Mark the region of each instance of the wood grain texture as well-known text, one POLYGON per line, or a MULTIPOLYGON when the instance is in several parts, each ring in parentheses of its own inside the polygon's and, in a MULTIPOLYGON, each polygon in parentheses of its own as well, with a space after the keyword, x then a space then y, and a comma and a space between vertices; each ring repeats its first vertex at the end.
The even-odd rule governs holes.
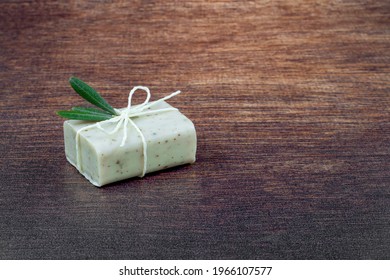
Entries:
POLYGON ((0 6, 0 259, 390 259, 390 1, 384 1, 170 1, 1 1, 0 6), (85 104, 69 87, 67 80, 74 74, 94 86, 115 108, 126 105, 128 91, 135 85, 147 85, 156 99, 176 90, 184 92, 170 102, 195 122, 198 136, 197 163, 152 174, 142 179, 127 180, 99 189, 92 186, 66 162, 63 147, 62 121, 54 111, 85 104))

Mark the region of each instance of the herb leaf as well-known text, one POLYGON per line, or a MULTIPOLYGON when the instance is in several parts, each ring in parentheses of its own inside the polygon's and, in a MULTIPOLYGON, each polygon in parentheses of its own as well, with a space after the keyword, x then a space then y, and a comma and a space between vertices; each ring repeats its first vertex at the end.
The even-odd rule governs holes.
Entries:
MULTIPOLYGON (((70 111, 57 111, 57 114, 62 117, 69 119, 77 120, 96 121, 103 121, 112 118, 112 115, 107 114, 103 112, 104 113, 93 112, 89 112, 89 110, 84 111, 80 110, 74 110, 70 111)), ((89 108, 83 108, 86 109, 91 109, 89 108)))
POLYGON ((91 87, 84 82, 79 79, 75 77, 71 77, 69 81, 72 87, 78 94, 89 102, 98 107, 109 113, 111 114, 109 115, 117 115, 117 114, 112 106, 107 103, 100 94, 91 87))
POLYGON ((112 115, 106 112, 99 109, 92 108, 88 107, 72 107, 71 111, 84 113, 97 114, 102 114, 110 117, 111 119, 112 115))

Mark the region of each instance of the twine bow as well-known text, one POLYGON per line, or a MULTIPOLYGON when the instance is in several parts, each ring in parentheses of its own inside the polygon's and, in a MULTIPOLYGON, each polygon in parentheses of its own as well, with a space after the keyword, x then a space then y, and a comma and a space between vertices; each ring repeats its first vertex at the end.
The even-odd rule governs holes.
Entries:
POLYGON ((150 107, 175 96, 181 93, 177 91, 167 96, 157 100, 149 103, 151 95, 148 87, 140 86, 135 86, 130 92, 128 98, 128 104, 126 108, 122 110, 115 109, 118 115, 110 119, 99 122, 82 128, 77 131, 76 136, 76 150, 77 166, 80 171, 82 171, 81 162, 81 158, 79 150, 79 143, 80 133, 85 130, 91 128, 96 127, 108 134, 111 135, 117 132, 122 128, 124 132, 120 147, 124 146, 128 136, 127 128, 128 124, 134 127, 137 132, 140 136, 142 141, 143 151, 143 169, 140 177, 142 177, 146 174, 147 164, 147 144, 144 136, 142 132, 132 119, 132 118, 150 114, 153 113, 160 113, 170 111, 176 111, 179 109, 173 108, 166 108, 160 109, 150 110, 150 107), (147 95, 145 100, 143 103, 133 106, 132 105, 132 98, 135 93, 139 89, 145 91, 147 95), (112 131, 108 131, 108 130, 102 127, 102 125, 107 123, 116 123, 115 127, 112 131))

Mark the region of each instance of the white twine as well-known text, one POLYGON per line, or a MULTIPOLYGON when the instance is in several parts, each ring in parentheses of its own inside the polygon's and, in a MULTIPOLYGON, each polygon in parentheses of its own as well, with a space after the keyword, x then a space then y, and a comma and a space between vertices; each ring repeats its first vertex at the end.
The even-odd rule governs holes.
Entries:
POLYGON ((134 127, 137 132, 141 138, 143 149, 143 169, 140 177, 142 177, 146 174, 147 164, 147 144, 144 136, 142 132, 132 119, 132 118, 141 116, 153 113, 158 113, 179 110, 175 108, 167 108, 152 110, 144 111, 152 106, 162 102, 175 96, 181 93, 177 91, 167 96, 155 101, 149 103, 150 98, 151 96, 150 91, 147 87, 141 86, 136 86, 130 91, 128 99, 128 103, 127 107, 123 110, 114 109, 118 115, 110 119, 106 120, 90 125, 84 127, 80 129, 76 133, 76 148, 77 168, 82 171, 81 163, 81 159, 79 143, 80 133, 85 130, 96 127, 110 135, 115 133, 119 131, 122 127, 124 132, 120 147, 123 147, 126 141, 128 136, 127 129, 128 124, 134 127), (144 90, 147 94, 146 98, 144 102, 138 105, 132 106, 131 104, 132 98, 134 94, 138 89, 144 90), (102 125, 107 123, 116 123, 115 127, 111 132, 102 127, 102 125))

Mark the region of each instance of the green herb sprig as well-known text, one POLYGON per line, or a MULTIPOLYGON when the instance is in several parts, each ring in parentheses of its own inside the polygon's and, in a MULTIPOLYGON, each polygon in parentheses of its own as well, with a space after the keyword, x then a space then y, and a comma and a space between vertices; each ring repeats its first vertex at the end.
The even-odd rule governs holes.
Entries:
POLYGON ((81 80, 75 77, 71 77, 69 80, 71 87, 83 98, 100 109, 84 107, 74 107, 67 111, 62 110, 56 112, 60 116, 69 119, 77 120, 96 121, 100 121, 107 120, 117 115, 117 113, 115 110, 98 92, 81 80))

